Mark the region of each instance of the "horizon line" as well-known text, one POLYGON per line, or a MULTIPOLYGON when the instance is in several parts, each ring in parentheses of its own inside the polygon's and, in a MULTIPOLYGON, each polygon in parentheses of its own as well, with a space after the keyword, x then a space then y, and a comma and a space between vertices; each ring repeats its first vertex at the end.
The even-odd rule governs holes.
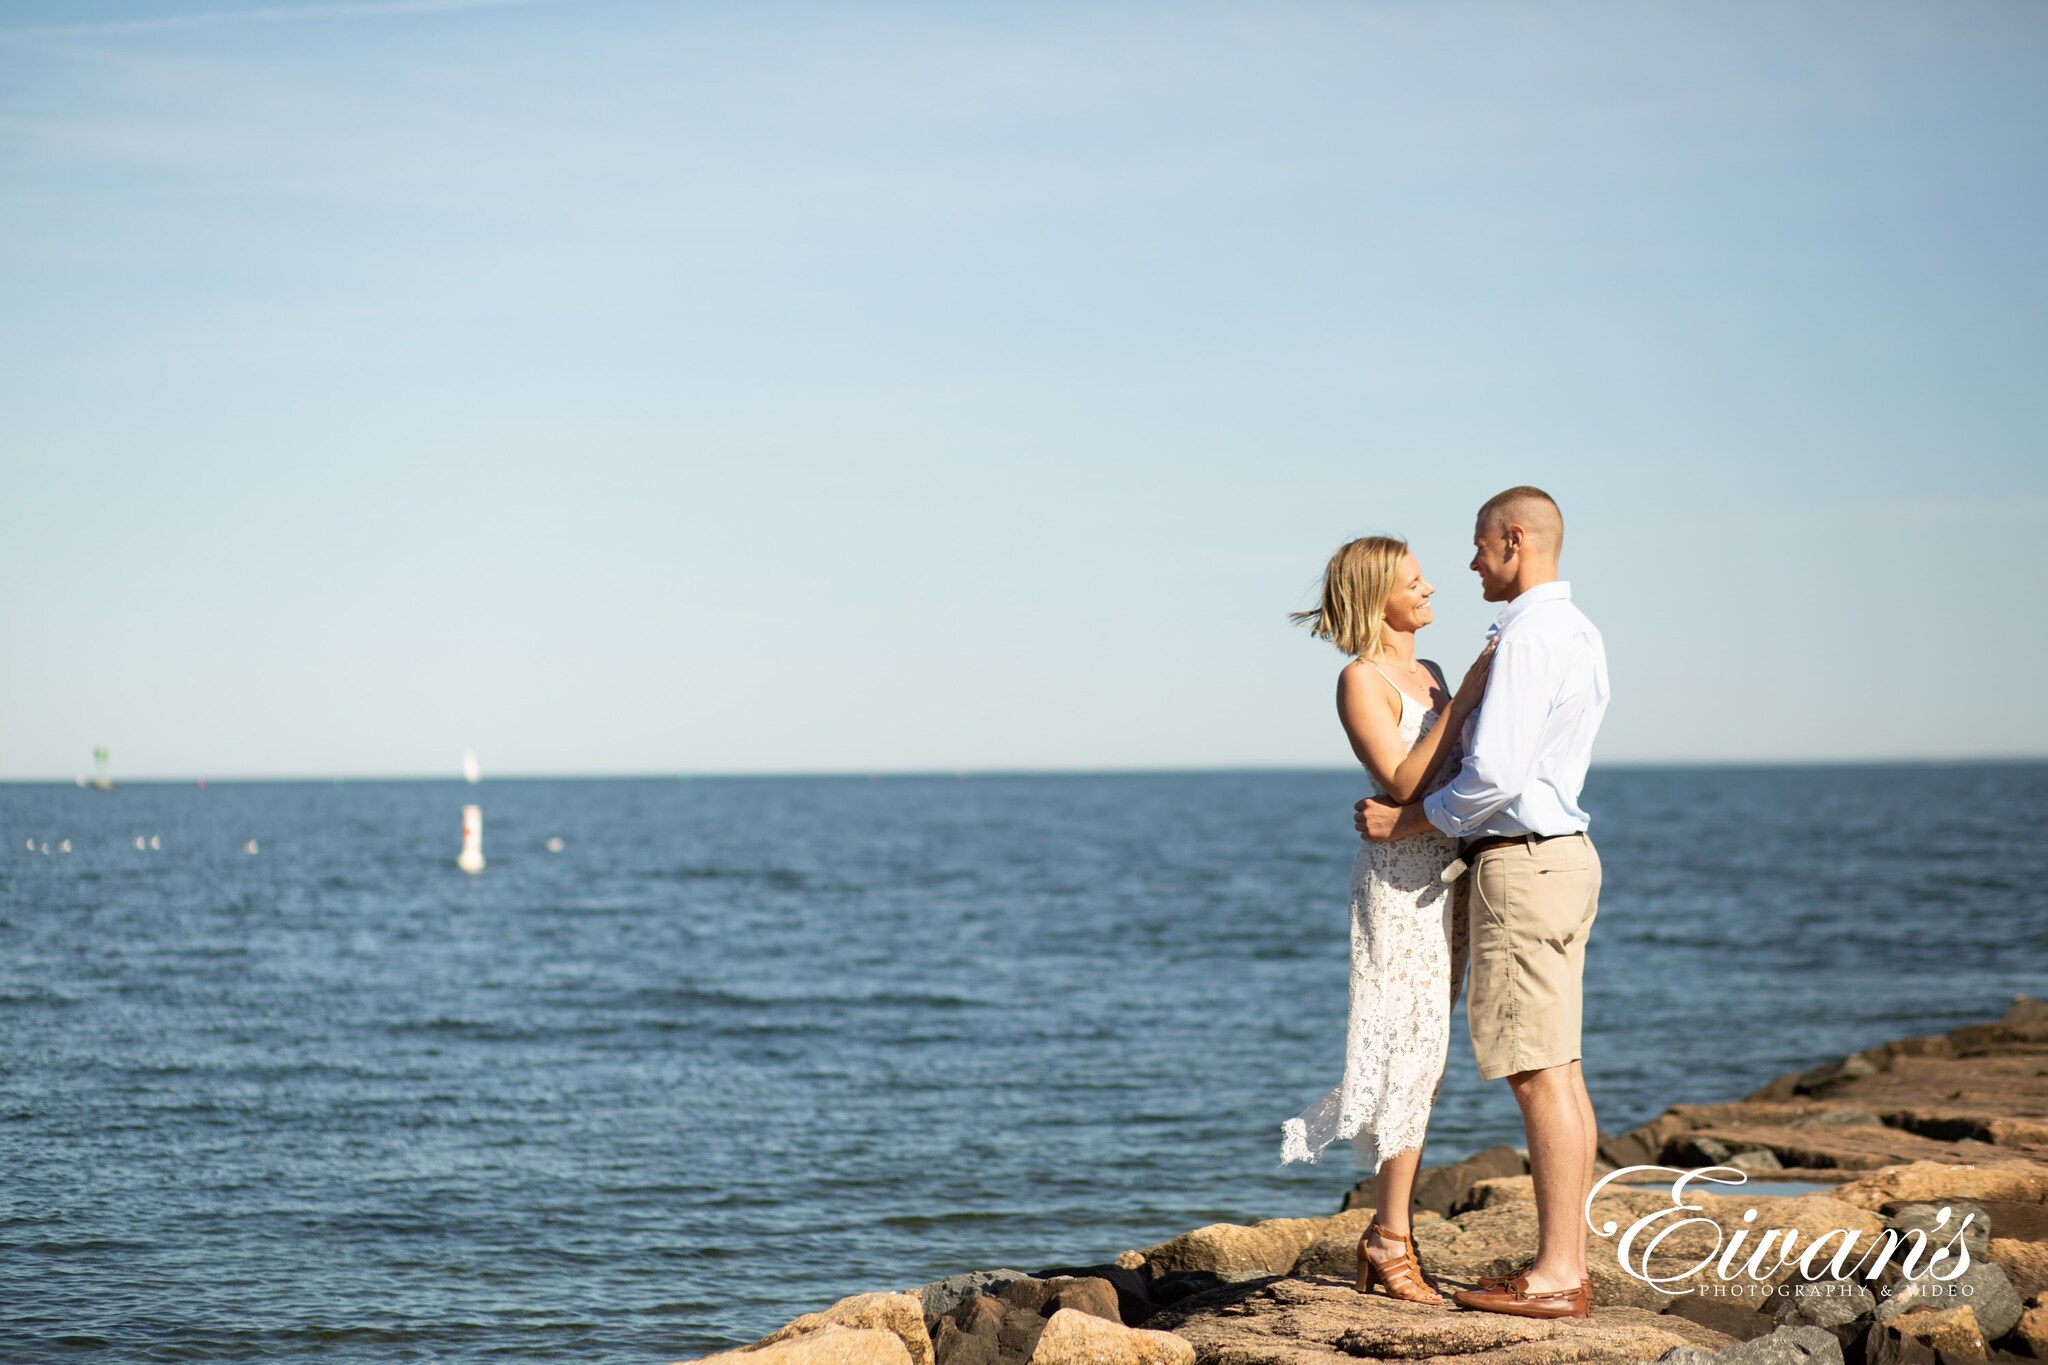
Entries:
MULTIPOLYGON (((1020 767, 1016 766, 905 768, 637 770, 507 772, 468 783, 460 772, 226 774, 175 774, 113 778, 112 786, 259 783, 439 782, 481 786, 493 782, 644 780, 648 781, 834 779, 1114 776, 1150 776, 1281 773, 1324 774, 1363 772, 1361 766, 1297 764, 1220 764, 1214 765, 1103 767, 1020 767)), ((1779 771, 1858 768, 2002 767, 2048 764, 2048 753, 2039 754, 1789 759, 1630 759, 1595 763, 1589 771, 1750 770, 1779 771)), ((67 786, 97 790, 89 774, 61 776, 0 776, 0 786, 67 786)))

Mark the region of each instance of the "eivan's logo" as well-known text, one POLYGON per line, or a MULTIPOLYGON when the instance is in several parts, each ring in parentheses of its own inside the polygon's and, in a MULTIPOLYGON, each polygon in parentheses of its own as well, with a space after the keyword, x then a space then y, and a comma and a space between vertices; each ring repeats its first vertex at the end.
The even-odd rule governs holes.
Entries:
MULTIPOLYGON (((1831 1229, 1797 1248, 1798 1230, 1765 1228, 1738 1265, 1754 1227, 1738 1228, 1730 1235, 1712 1218, 1678 1216, 1703 1213, 1703 1206, 1686 1202, 1687 1185, 1696 1179, 1729 1186, 1747 1183, 1747 1174, 1735 1167, 1713 1166, 1688 1170, 1654 1165, 1624 1167, 1600 1178, 1587 1197, 1585 1215, 1588 1227, 1603 1239, 1615 1236, 1618 1226, 1612 1219, 1595 1226, 1592 1217, 1592 1200, 1609 1182, 1636 1173, 1667 1173, 1676 1177, 1671 1184, 1672 1206, 1641 1216, 1622 1233, 1615 1251, 1622 1270, 1667 1294, 1693 1293, 1693 1288, 1673 1289, 1670 1284, 1691 1280, 1713 1265, 1722 1282, 1742 1276, 1768 1283, 1786 1264, 1795 1264, 1806 1280, 1843 1281, 1860 1274, 1865 1280, 1876 1280, 1901 1245, 1911 1244, 1899 1268, 1909 1279, 1924 1275, 1945 1282, 1965 1274, 1970 1260, 1963 1237, 1975 1214, 1965 1214, 1946 1242, 1929 1252, 1929 1237, 1921 1229, 1884 1229, 1858 1257, 1854 1255, 1860 1234, 1850 1229, 1831 1229), (1651 1259, 1665 1239, 1694 1226, 1712 1234, 1715 1249, 1698 1263, 1662 1276, 1651 1273, 1651 1259), (1837 1237, 1840 1246, 1828 1250, 1837 1237)), ((1951 1219, 1950 1207, 1939 1207, 1934 1232, 1940 1234, 1951 1219)), ((1752 1224, 1758 1215, 1753 1207, 1744 1212, 1743 1223, 1752 1224)))

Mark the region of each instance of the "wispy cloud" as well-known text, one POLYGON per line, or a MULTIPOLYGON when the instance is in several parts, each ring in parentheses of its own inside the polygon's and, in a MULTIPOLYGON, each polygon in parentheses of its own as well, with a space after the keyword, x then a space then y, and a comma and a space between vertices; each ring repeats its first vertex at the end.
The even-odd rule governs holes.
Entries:
POLYGON ((548 2, 544 0, 357 0, 353 3, 336 3, 300 6, 271 6, 251 9, 198 11, 185 14, 19 28, 0 29, 0 40, 24 38, 109 35, 244 24, 271 24, 328 20, 389 17, 453 11, 489 9, 548 2))

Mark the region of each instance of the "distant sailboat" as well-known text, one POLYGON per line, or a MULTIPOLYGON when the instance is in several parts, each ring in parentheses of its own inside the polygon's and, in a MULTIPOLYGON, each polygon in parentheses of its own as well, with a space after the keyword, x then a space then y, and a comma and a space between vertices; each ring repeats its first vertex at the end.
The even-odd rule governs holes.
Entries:
POLYGON ((480 768, 476 753, 473 749, 466 749, 463 758, 463 772, 466 781, 471 784, 477 784, 480 780, 480 768))
POLYGON ((105 746, 95 746, 95 775, 92 785, 97 789, 108 790, 113 788, 114 782, 108 772, 109 756, 105 746))

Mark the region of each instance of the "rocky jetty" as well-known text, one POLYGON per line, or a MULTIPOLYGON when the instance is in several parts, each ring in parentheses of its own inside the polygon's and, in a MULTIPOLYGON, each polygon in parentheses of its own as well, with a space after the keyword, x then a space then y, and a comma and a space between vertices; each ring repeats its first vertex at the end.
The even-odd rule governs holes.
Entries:
MULTIPOLYGON (((1437 1365, 1549 1365, 1553 1362, 1660 1362, 1665 1365, 1944 1365, 1966 1360, 2048 1359, 2048 1005, 2020 996, 2001 1020, 1892 1042, 1775 1081, 1736 1103, 1677 1105, 1635 1130, 1602 1139, 1600 1169, 1734 1167, 1754 1180, 1826 1187, 1776 1195, 1705 1183, 1688 1186, 1686 1220, 1623 1268, 1616 1241, 1595 1237, 1588 1251, 1597 1305, 1590 1319, 1542 1322, 1355 1293, 1357 1240, 1372 1215, 1370 1181, 1355 1186, 1334 1215, 1206 1225, 1096 1265, 974 1271, 900 1292, 859 1294, 797 1319, 751 1345, 702 1359, 728 1365, 1328 1365, 1365 1358, 1437 1365), (1798 1250, 1828 1238, 1812 1266, 1844 1247, 1899 1246, 1878 1273, 1812 1278, 1795 1259, 1765 1256, 1743 1274, 1769 1229, 1798 1250), (1908 1258, 1912 1246, 1967 1248, 1947 1260, 1908 1258)), ((1534 1198, 1523 1152, 1502 1146, 1424 1173, 1418 1185, 1417 1256, 1445 1290, 1518 1266, 1535 1248, 1534 1198)), ((1594 1226, 1621 1230, 1673 1206, 1669 1173, 1658 1183, 1608 1182, 1592 1203, 1594 1226)))

